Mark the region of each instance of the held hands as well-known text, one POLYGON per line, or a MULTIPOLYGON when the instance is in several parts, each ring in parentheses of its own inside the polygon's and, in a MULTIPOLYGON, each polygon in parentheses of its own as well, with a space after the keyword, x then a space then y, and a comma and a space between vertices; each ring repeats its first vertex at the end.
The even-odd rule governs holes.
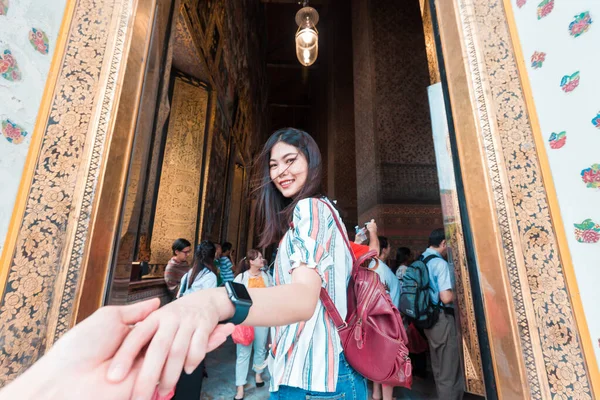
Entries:
POLYGON ((183 368, 189 373, 195 369, 209 352, 220 346, 233 331, 233 324, 218 325, 219 320, 229 318, 227 305, 232 307, 223 290, 221 305, 215 299, 219 299, 219 289, 213 289, 187 296, 158 310, 159 303, 157 299, 127 306, 114 306, 104 307, 66 333, 47 354, 13 382, 0 391, 0 400, 19 398, 36 398, 68 400, 83 399, 154 399, 157 391, 159 396, 164 396, 174 388, 183 368))
POLYGON ((110 365, 107 376, 109 382, 117 383, 129 380, 132 372, 139 368, 139 372, 135 374, 131 399, 151 399, 158 382, 158 395, 163 396, 171 391, 175 386, 183 368, 188 373, 192 372, 204 358, 206 354, 221 345, 234 330, 233 324, 218 325, 219 321, 227 319, 230 315, 222 315, 225 303, 231 305, 223 289, 211 289, 198 292, 177 300, 154 312, 131 330, 117 351, 110 365), (148 346, 140 366, 136 366, 136 361, 148 346))
POLYGON ((159 307, 157 299, 132 305, 115 307, 104 307, 66 333, 50 350, 47 354, 22 375, 0 392, 0 399, 25 398, 64 399, 130 399, 141 365, 140 359, 134 360, 133 367, 120 383, 116 384, 107 380, 106 375, 111 360, 131 330, 133 325, 143 320, 159 307))

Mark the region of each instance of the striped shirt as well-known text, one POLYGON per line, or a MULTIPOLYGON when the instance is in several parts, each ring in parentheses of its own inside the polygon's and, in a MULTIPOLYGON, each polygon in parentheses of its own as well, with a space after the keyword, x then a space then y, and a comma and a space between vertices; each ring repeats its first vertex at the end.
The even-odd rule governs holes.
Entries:
POLYGON ((190 267, 187 261, 180 262, 174 257, 169 260, 165 270, 164 278, 167 285, 168 289, 175 298, 179 290, 179 285, 182 278, 190 269, 190 267))
MULTIPOLYGON (((352 267, 351 255, 328 207, 321 201, 315 198, 306 198, 298 203, 293 214, 293 227, 287 231, 280 243, 274 267, 274 277, 275 285, 291 284, 292 280, 292 271, 303 263, 317 271, 342 317, 345 318, 347 311, 347 287, 352 267)), ((312 317, 307 321, 286 326, 276 327, 271 330, 272 343, 269 360, 269 369, 272 376, 270 390, 277 391, 280 385, 295 387, 310 391, 327 392, 335 392, 338 378, 338 361, 342 349, 338 333, 321 302, 319 301, 312 317)))
POLYGON ((224 256, 217 260, 218 264, 219 272, 222 283, 235 280, 234 279, 233 265, 229 257, 224 256))

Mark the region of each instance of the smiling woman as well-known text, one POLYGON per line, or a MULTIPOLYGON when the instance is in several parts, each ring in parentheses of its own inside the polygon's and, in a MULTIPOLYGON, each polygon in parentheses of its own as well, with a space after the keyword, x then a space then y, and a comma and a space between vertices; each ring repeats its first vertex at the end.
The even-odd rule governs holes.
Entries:
POLYGON ((300 200, 309 197, 318 197, 322 196, 321 182, 322 178, 321 155, 318 146, 308 133, 294 128, 284 128, 273 133, 257 158, 256 176, 258 205, 257 210, 257 215, 262 235, 259 247, 266 246, 277 241, 289 227, 289 222, 294 209, 300 200))

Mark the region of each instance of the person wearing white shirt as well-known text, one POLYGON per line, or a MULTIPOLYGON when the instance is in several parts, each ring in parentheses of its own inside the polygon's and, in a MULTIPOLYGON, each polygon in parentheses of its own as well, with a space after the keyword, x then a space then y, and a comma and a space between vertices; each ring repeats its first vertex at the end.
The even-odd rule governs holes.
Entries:
MULTIPOLYGON (((214 260, 216 252, 216 245, 207 240, 203 240, 196 248, 194 258, 193 266, 182 278, 179 290, 178 297, 186 296, 199 291, 217 287, 217 277, 213 270, 214 260)), ((200 398, 202 383, 205 373, 204 361, 190 374, 182 372, 176 386, 174 399, 200 398)))
MULTIPOLYGON (((256 386, 259 388, 264 386, 262 374, 266 366, 265 362, 267 351, 266 345, 269 333, 269 327, 254 327, 254 341, 247 345, 241 344, 237 344, 236 349, 236 362, 235 379, 237 392, 233 400, 242 400, 244 397, 244 387, 247 383, 247 379, 252 351, 254 351, 253 365, 256 386)), ((238 264, 237 276, 235 277, 234 282, 242 284, 248 288, 267 288, 273 286, 273 282, 269 274, 263 271, 265 264, 265 260, 260 252, 255 249, 250 249, 245 257, 238 264)))

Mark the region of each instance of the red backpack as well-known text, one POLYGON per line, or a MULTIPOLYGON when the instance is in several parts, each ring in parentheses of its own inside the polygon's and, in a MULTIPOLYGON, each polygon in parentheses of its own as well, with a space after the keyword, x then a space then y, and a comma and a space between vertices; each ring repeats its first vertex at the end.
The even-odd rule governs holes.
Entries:
POLYGON ((407 347, 407 336, 400 313, 389 296, 377 273, 368 268, 370 261, 377 256, 376 251, 371 251, 356 259, 345 231, 330 204, 322 202, 328 206, 350 252, 353 260, 353 267, 347 291, 348 307, 346 321, 343 320, 325 288, 321 289, 320 298, 330 317, 337 328, 346 359, 357 372, 372 381, 392 386, 399 386, 410 388, 412 384, 412 368, 407 347))

